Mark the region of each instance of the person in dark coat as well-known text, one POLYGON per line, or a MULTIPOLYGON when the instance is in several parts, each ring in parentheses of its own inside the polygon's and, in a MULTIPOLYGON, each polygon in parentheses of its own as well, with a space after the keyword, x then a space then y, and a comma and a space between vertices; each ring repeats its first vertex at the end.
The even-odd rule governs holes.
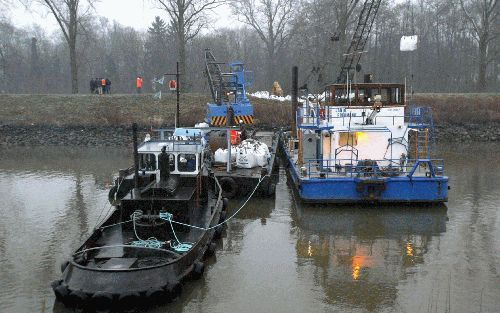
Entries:
POLYGON ((160 172, 160 181, 163 182, 167 181, 168 178, 170 174, 169 163, 169 156, 166 152, 166 148, 164 145, 161 150, 161 152, 158 157, 158 164, 160 172))
POLYGON ((109 94, 110 94, 110 92, 111 82, 109 78, 107 78, 105 79, 106 85, 106 93, 109 94))
POLYGON ((95 93, 95 83, 94 79, 91 79, 90 82, 90 90, 91 94, 95 93))

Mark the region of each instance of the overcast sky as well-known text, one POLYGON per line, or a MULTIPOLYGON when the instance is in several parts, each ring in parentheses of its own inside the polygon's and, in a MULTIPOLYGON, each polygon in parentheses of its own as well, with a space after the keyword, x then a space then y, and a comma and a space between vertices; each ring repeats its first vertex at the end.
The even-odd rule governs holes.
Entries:
MULTIPOLYGON (((133 27, 137 29, 144 30, 148 28, 156 15, 160 15, 164 20, 168 20, 166 12, 154 8, 150 1, 136 0, 102 0, 96 4, 96 14, 108 18, 111 22, 116 21, 120 24, 133 27)), ((20 27, 26 26, 30 26, 34 23, 39 25, 50 32, 60 29, 54 18, 54 17, 47 13, 48 11, 39 6, 35 6, 27 10, 20 5, 11 8, 9 15, 12 21, 20 27)), ((223 6, 216 9, 213 16, 214 22, 214 27, 233 27, 241 25, 231 14, 231 9, 227 6, 223 6)))

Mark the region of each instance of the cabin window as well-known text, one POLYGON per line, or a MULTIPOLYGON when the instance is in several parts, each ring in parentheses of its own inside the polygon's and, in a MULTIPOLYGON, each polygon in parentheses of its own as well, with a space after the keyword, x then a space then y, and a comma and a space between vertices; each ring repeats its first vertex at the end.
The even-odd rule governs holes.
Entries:
POLYGON ((398 104, 401 103, 400 98, 400 89, 398 88, 392 88, 391 91, 391 99, 394 103, 398 104))
POLYGON ((156 169, 156 158, 155 154, 139 154, 140 158, 139 159, 139 169, 142 171, 155 171, 156 169))
POLYGON ((348 102, 347 95, 347 91, 344 89, 336 89, 335 92, 335 99, 336 103, 346 103, 348 102))
POLYGON ((178 171, 183 172, 192 172, 196 171, 196 155, 194 154, 179 154, 178 157, 178 171))
POLYGON ((170 172, 175 171, 175 155, 173 154, 169 154, 169 168, 170 172))
POLYGON ((381 88, 380 93, 381 97, 381 101, 384 103, 386 103, 390 101, 390 94, 389 90, 385 88, 381 88))
POLYGON ((343 133, 339 133, 339 146, 346 146, 344 145, 356 146, 357 144, 357 133, 353 132, 341 132, 343 133))

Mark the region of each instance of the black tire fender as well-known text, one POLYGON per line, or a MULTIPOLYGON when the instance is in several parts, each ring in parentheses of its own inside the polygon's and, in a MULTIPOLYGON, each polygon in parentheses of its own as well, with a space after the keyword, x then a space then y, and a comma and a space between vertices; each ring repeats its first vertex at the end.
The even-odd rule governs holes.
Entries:
POLYGON ((69 262, 70 261, 67 260, 63 261, 60 265, 61 274, 62 272, 63 274, 65 270, 69 264, 69 262))
POLYGON ((171 300, 173 300, 180 296, 180 295, 182 292, 182 285, 181 283, 176 281, 176 282, 169 283, 168 287, 167 285, 168 293, 169 295, 171 300))
POLYGON ((224 222, 225 220, 226 222, 227 212, 225 211, 223 211, 220 213, 219 224, 224 222))
POLYGON ((223 205, 222 206, 222 210, 226 210, 228 208, 229 202, 228 198, 223 198, 222 201, 223 205))
POLYGON ((67 297, 67 302, 69 306, 76 307, 80 307, 84 305, 88 298, 88 297, 86 293, 80 290, 72 290, 67 297))
POLYGON ((237 185, 235 180, 231 177, 222 177, 220 181, 220 185, 222 189, 222 197, 230 199, 235 197, 238 191, 238 185, 237 185))
POLYGON ((118 298, 118 304, 120 308, 121 309, 125 309, 123 310, 137 306, 138 303, 140 303, 141 297, 139 293, 137 292, 128 292, 121 294, 118 298))
POLYGON ((215 228, 214 237, 216 239, 220 239, 222 236, 223 230, 223 226, 221 225, 215 228))
POLYGON ((60 284, 54 288, 54 291, 56 298, 64 303, 67 298, 68 294, 69 296, 69 291, 66 285, 65 285, 61 283, 62 284, 60 284))
POLYGON ((217 247, 215 243, 214 242, 210 242, 212 243, 209 243, 205 254, 207 257, 212 256, 214 255, 216 251, 216 247, 217 247))
POLYGON ((147 301, 148 301, 155 304, 161 304, 166 302, 167 300, 167 292, 162 288, 150 288, 146 293, 147 301))
POLYGON ((204 263, 200 261, 196 261, 193 265, 192 276, 194 279, 198 279, 202 277, 205 269, 205 265, 204 263))
POLYGON ((108 309, 112 306, 113 300, 112 294, 105 292, 98 291, 92 296, 91 301, 94 308, 98 310, 103 310, 108 309))

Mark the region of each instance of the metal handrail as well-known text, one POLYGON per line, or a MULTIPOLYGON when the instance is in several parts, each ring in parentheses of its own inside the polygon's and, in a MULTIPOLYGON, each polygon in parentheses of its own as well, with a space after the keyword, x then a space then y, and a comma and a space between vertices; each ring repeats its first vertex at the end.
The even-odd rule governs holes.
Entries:
POLYGON ((357 160, 348 159, 332 159, 328 160, 316 159, 310 159, 301 167, 301 176, 309 178, 324 178, 344 176, 347 177, 385 177, 404 176, 413 177, 416 172, 423 168, 425 169, 425 175, 429 177, 440 177, 444 176, 444 159, 394 159, 372 160, 358 160, 356 164, 349 163, 357 160), (303 172, 304 168, 307 172, 303 172))

